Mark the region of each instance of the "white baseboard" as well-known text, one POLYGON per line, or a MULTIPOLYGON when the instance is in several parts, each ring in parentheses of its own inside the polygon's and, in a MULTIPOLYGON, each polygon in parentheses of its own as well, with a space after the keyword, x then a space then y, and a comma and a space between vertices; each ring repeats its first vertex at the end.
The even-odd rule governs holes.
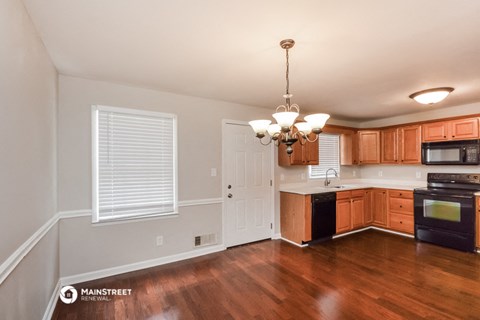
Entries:
POLYGON ((281 237, 280 238, 281 240, 289 243, 301 248, 306 247, 309 245, 307 244, 299 244, 288 239, 281 237))
POLYGON ((332 236, 332 239, 334 239, 346 236, 360 232, 362 232, 371 229, 371 227, 366 227, 364 228, 355 230, 344 233, 337 235, 332 236))
POLYGON ((281 235, 280 233, 277 233, 273 234, 271 238, 272 240, 276 240, 281 239, 281 235))
POLYGON ((45 320, 51 320, 52 316, 56 306, 56 302, 58 301, 59 293, 60 295, 61 283, 59 279, 50 299, 43 317, 42 319, 45 320))
POLYGON ((63 277, 60 280, 62 286, 75 284, 107 277, 138 270, 153 267, 178 261, 197 257, 225 250, 227 249, 224 245, 216 245, 214 246, 206 247, 178 254, 173 255, 139 262, 126 265, 93 271, 75 275, 63 277))
POLYGON ((414 235, 404 233, 391 230, 378 227, 372 226, 368 228, 371 229, 376 230, 384 232, 398 235, 409 238, 414 238, 414 235))

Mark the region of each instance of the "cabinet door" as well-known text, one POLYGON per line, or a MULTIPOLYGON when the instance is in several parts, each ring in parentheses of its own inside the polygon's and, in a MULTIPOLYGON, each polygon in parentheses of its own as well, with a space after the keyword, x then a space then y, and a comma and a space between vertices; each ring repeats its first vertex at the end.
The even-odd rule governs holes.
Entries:
POLYGON ((336 233, 340 233, 345 232, 351 230, 351 206, 350 199, 344 199, 342 200, 338 200, 336 203, 336 233))
POLYGON ((373 196, 372 190, 366 190, 365 193, 365 199, 364 218, 364 224, 367 225, 371 224, 373 221, 372 199, 372 194, 373 196))
POLYGON ((373 223, 376 225, 386 227, 387 225, 387 193, 385 189, 374 189, 373 192, 373 196, 372 207, 374 219, 373 223))
POLYGON ((300 244, 311 240, 311 195, 304 196, 304 195, 282 192, 280 192, 280 210, 281 236, 296 243, 300 244))
POLYGON ((376 164, 380 163, 380 131, 358 131, 359 147, 359 164, 376 164))
POLYGON ((400 163, 405 164, 417 164, 421 163, 421 126, 419 125, 404 127, 399 128, 399 153, 400 163))
POLYGON ((451 133, 451 139, 454 140, 470 139, 474 139, 479 137, 479 131, 478 118, 471 118, 469 119, 454 120, 450 121, 451 133))
POLYGON ((354 135, 352 134, 341 134, 340 137, 340 164, 343 165, 353 165, 353 143, 354 135))
MULTIPOLYGON (((319 163, 319 141, 317 140, 313 142, 310 142, 307 141, 303 147, 304 149, 304 160, 306 165, 318 165, 319 163)), ((312 140, 316 138, 315 134, 311 133, 309 137, 312 140)))
POLYGON ((396 164, 398 161, 398 157, 397 153, 398 147, 397 145, 398 141, 398 133, 397 129, 387 129, 381 131, 381 163, 391 163, 396 164))
POLYGON ((352 198, 351 203, 352 226, 352 228, 356 228, 363 227, 364 225, 364 217, 365 201, 364 197, 358 197, 356 198, 352 198))
POLYGON ((444 141, 448 139, 449 138, 448 127, 448 122, 444 121, 439 121, 441 122, 436 122, 424 124, 422 125, 423 139, 424 142, 439 141, 444 141))

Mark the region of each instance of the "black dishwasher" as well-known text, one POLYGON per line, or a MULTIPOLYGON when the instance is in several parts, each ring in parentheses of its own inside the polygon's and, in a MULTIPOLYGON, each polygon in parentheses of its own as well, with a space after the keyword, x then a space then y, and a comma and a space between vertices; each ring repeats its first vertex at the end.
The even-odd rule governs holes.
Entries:
POLYGON ((326 192, 328 193, 311 194, 312 208, 312 241, 319 241, 324 240, 331 239, 336 232, 336 192, 326 192))

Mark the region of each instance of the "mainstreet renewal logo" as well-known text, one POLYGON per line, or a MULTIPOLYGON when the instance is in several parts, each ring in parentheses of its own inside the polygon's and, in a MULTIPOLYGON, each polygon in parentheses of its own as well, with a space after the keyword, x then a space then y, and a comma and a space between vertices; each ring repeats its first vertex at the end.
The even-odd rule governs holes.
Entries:
MULTIPOLYGON (((99 289, 85 289, 81 288, 80 291, 80 301, 111 301, 110 296, 127 295, 131 295, 131 289, 109 289, 105 288, 99 289)), ((63 286, 60 292, 60 299, 66 304, 71 304, 75 302, 78 297, 78 293, 76 289, 72 286, 63 286)))
POLYGON ((72 286, 65 286, 61 289, 60 294, 60 299, 66 304, 71 304, 75 302, 78 296, 78 293, 76 289, 72 286))

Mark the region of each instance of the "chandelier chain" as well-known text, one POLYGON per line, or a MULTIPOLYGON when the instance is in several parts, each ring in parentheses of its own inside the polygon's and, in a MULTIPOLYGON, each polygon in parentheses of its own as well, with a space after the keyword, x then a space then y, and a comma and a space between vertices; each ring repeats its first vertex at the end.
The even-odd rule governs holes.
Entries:
POLYGON ((289 50, 287 47, 286 52, 286 93, 288 96, 289 92, 289 50))

